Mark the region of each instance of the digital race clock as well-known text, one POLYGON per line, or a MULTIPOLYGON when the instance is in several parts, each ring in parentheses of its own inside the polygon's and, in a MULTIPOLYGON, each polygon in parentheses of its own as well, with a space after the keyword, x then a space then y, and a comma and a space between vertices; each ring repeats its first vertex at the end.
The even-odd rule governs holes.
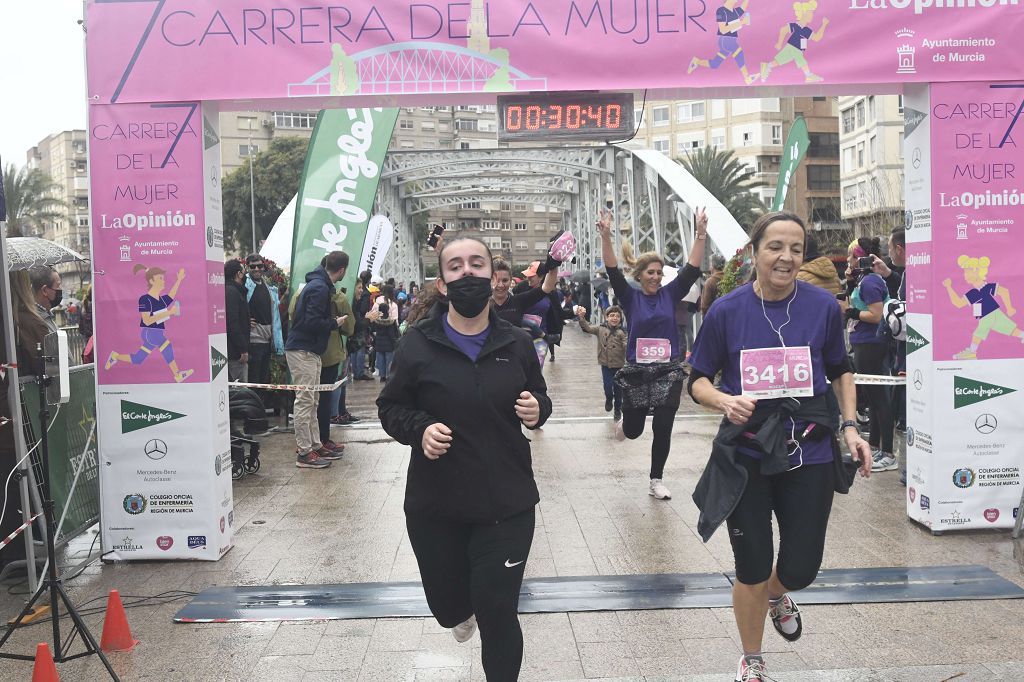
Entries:
POLYGON ((497 102, 498 118, 498 142, 565 140, 609 140, 630 138, 634 133, 633 110, 633 95, 629 93, 580 92, 576 93, 534 93, 519 95, 500 95, 497 102))

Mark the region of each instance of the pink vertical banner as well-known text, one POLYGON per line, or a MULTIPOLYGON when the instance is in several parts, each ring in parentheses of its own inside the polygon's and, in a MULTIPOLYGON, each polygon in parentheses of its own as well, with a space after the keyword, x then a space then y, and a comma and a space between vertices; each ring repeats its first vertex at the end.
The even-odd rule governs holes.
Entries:
POLYGON ((1024 358, 1024 273, 1022 269, 1021 231, 1024 221, 1021 205, 1024 200, 1020 174, 1024 171, 1024 154, 1014 138, 1024 139, 1024 129, 1015 131, 1024 90, 1011 84, 985 83, 933 84, 931 94, 932 171, 933 309, 937 322, 934 326, 934 355, 935 361, 1024 358))
POLYGON ((95 316, 97 327, 97 379, 99 385, 126 384, 199 383, 210 381, 207 311, 208 287, 205 246, 204 189, 202 176, 203 131, 199 103, 135 104, 90 107, 90 155, 95 286, 95 316))

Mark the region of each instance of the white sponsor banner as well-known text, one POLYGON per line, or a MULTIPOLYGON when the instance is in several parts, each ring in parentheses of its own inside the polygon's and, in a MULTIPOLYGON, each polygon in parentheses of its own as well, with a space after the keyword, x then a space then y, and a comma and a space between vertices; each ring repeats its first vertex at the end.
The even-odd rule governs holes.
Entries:
POLYGON ((369 219, 367 232, 359 265, 358 272, 370 270, 374 280, 380 278, 384 261, 392 244, 394 235, 394 227, 390 220, 384 215, 376 214, 369 219))
POLYGON ((907 418, 906 444, 907 468, 907 513, 910 518, 931 529, 932 525, 931 505, 934 495, 932 470, 934 431, 932 400, 934 381, 929 340, 932 336, 932 315, 908 313, 906 317, 907 327, 907 373, 906 396, 907 418))
POLYGON ((218 400, 204 384, 174 386, 150 385, 102 386, 98 392, 99 429, 108 436, 101 443, 116 437, 117 446, 101 449, 103 550, 116 560, 151 559, 218 559, 232 545, 233 503, 231 496, 230 459, 226 436, 210 439, 210 414, 219 414, 218 400))

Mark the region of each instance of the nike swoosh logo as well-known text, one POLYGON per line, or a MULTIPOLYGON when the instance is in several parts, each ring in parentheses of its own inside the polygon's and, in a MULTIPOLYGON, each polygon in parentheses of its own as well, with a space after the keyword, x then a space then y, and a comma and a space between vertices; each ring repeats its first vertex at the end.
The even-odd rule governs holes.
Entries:
POLYGON ((505 567, 511 568, 519 565, 523 563, 526 560, 522 560, 514 563, 510 563, 507 559, 504 563, 505 567))

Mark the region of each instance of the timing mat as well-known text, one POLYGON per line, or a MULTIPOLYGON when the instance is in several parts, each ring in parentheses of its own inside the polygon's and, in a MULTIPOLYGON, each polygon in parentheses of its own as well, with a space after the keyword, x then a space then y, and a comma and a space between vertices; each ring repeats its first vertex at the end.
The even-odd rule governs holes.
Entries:
MULTIPOLYGON (((318 585, 286 585, 243 587, 213 587, 202 591, 175 615, 174 622, 191 623, 320 620, 431 616, 419 582, 318 585)), ((731 607, 732 574, 714 573, 555 577, 526 579, 522 587, 519 613, 573 612, 731 607)), ((905 568, 822 569, 814 584, 798 593, 800 605, 1005 599, 1024 597, 1024 589, 982 566, 966 565, 905 568)))

